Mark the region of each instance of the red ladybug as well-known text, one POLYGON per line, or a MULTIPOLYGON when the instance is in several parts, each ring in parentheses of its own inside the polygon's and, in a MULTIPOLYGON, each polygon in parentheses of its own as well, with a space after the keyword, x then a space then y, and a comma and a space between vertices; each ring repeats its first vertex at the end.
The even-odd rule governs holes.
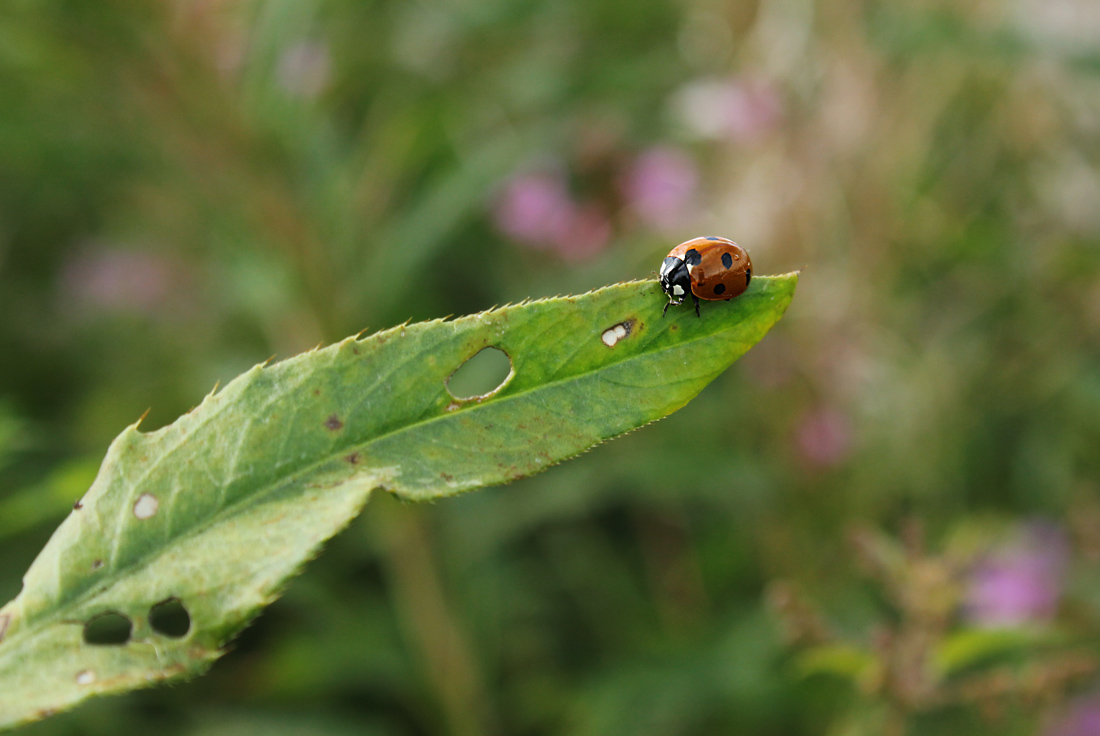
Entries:
POLYGON ((728 239, 717 237, 700 237, 682 243, 674 248, 663 261, 659 276, 661 287, 669 297, 669 302, 664 306, 663 316, 671 304, 680 305, 690 290, 698 317, 700 300, 728 300, 741 294, 746 290, 751 280, 752 271, 750 258, 746 250, 728 239))

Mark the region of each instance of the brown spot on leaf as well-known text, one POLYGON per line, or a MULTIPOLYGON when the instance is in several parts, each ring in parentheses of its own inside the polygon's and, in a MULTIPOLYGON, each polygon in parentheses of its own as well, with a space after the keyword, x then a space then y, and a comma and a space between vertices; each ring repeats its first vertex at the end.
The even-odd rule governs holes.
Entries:
POLYGON ((103 567, 104 563, 103 560, 97 559, 92 562, 92 569, 97 570, 103 567))
POLYGON ((445 409, 445 411, 450 412, 458 409, 461 407, 461 403, 457 401, 452 401, 445 409))
POLYGON ((449 483, 454 480, 454 476, 445 472, 441 472, 440 475, 444 480, 449 483))
POLYGON ((344 458, 349 464, 356 465, 360 462, 360 454, 357 452, 352 452, 344 458))
POLYGON ((343 428, 344 423, 335 412, 325 420, 324 426, 331 431, 337 431, 343 428))
POLYGON ((74 503, 73 508, 75 510, 80 510, 84 507, 83 506, 82 502, 78 500, 78 501, 74 503))
POLYGON ((315 396, 320 396, 320 389, 314 389, 311 393, 315 396))

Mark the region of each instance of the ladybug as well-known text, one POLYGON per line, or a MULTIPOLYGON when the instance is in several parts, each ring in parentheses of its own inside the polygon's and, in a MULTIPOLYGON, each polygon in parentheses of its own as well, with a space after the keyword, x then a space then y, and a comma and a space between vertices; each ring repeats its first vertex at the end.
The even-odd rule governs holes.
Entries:
POLYGON ((662 288, 669 298, 662 314, 667 313, 668 306, 681 304, 690 290, 696 313, 699 317, 699 300, 728 300, 741 294, 746 290, 751 280, 752 271, 750 258, 746 250, 728 239, 717 237, 699 237, 682 243, 674 248, 663 261, 659 275, 659 280, 662 288))

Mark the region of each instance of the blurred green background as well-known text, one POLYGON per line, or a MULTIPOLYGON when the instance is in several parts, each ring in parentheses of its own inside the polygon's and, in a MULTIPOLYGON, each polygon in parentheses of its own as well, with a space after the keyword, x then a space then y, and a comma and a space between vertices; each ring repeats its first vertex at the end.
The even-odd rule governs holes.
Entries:
POLYGON ((150 408, 144 429, 165 425, 244 369, 358 332, 649 276, 672 245, 699 234, 727 235, 749 248, 757 274, 804 270, 786 319, 757 347, 680 413, 531 479, 422 507, 378 497, 202 679, 94 702, 26 729, 27 734, 685 734, 1100 734, 1100 6, 1091 0, 167 0, 163 2, 7 0, 0 7, 0 601, 18 594, 21 574, 90 481, 111 438, 150 408))

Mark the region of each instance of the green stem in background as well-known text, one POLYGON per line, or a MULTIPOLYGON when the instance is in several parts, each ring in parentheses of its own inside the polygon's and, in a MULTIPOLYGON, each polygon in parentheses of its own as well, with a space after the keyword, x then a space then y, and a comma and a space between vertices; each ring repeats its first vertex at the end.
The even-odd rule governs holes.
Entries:
MULTIPOLYGON (((171 425, 147 434, 129 426, 112 444, 95 481, 28 570, 21 595, 0 610, 0 728, 40 718, 96 694, 126 691, 170 678, 195 676, 224 653, 223 646, 282 591, 289 578, 362 508, 372 490, 383 489, 409 500, 433 499, 533 474, 679 409, 767 333, 791 302, 797 275, 755 278, 749 292, 729 302, 707 303, 700 319, 691 310, 675 310, 662 319, 663 295, 655 281, 623 283, 581 295, 523 303, 457 319, 402 326, 249 370, 171 425), (445 386, 455 369, 488 346, 506 353, 513 369, 502 385, 483 396, 458 400, 445 386), (158 622, 158 611, 176 610, 172 626, 158 622), (106 634, 98 633, 102 621, 113 621, 106 634)), ((475 718, 452 711, 456 734, 474 727, 475 718)), ((478 689, 471 664, 465 695, 478 689)))
POLYGON ((434 556, 434 545, 424 526, 424 518, 409 507, 388 502, 379 510, 384 512, 373 520, 381 533, 385 561, 395 600, 397 619, 403 629, 408 646, 415 652, 423 668, 426 682, 431 686, 441 707, 448 726, 445 732, 457 736, 474 736, 498 732, 491 724, 488 698, 481 673, 466 638, 451 613, 434 556))

